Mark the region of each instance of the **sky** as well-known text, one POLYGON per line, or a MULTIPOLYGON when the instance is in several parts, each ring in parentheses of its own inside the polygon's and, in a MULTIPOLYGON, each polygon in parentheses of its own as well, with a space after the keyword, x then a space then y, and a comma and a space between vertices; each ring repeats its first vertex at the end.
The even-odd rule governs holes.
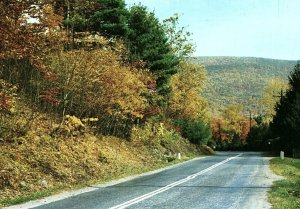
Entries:
POLYGON ((124 0, 128 6, 140 3, 148 7, 149 11, 154 11, 157 17, 162 20, 171 16, 177 13, 180 15, 180 24, 186 27, 187 30, 193 33, 192 37, 193 41, 196 45, 196 51, 193 56, 236 56, 259 57, 289 60, 300 60, 300 0, 124 0))

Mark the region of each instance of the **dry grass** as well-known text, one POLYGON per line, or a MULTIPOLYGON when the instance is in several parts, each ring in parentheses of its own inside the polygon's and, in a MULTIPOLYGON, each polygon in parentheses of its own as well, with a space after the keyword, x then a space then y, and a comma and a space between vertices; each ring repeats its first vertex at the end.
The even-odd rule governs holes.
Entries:
MULTIPOLYGON (((126 176, 140 173, 162 167, 170 164, 165 153, 172 153, 181 152, 185 159, 195 156, 199 153, 198 149, 186 140, 167 140, 154 146, 151 144, 147 145, 133 141, 129 142, 125 140, 114 137, 95 135, 89 130, 72 134, 59 133, 55 136, 51 136, 51 128, 54 122, 49 119, 47 115, 38 113, 24 136, 17 136, 8 142, 0 142, 0 205, 14 204, 49 195, 62 190, 101 182, 126 176)), ((30 109, 23 108, 22 118, 29 114, 30 109)))

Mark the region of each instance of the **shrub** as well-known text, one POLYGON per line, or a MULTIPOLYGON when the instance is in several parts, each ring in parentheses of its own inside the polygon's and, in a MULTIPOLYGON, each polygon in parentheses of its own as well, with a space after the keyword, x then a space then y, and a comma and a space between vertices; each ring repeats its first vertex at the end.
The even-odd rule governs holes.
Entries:
POLYGON ((137 142, 141 142, 146 145, 161 145, 165 143, 165 142, 169 142, 176 141, 182 139, 182 137, 178 134, 175 131, 166 129, 164 123, 152 123, 146 122, 144 125, 140 126, 137 125, 133 127, 131 136, 131 140, 137 142))
POLYGON ((202 145, 206 145, 209 140, 210 138, 211 140, 212 134, 210 128, 210 126, 202 121, 203 120, 180 120, 177 122, 182 131, 183 137, 185 137, 191 141, 192 143, 202 145))

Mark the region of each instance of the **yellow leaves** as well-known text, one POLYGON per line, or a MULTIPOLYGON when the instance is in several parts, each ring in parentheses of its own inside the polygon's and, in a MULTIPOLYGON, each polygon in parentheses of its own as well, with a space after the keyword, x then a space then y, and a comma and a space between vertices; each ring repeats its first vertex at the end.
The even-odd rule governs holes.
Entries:
POLYGON ((223 112, 223 116, 225 123, 225 125, 226 129, 233 133, 241 134, 241 126, 240 122, 243 118, 243 110, 244 108, 242 104, 233 104, 235 105, 230 105, 225 108, 223 112))
POLYGON ((96 122, 100 120, 97 118, 85 118, 81 120, 84 122, 96 122))
POLYGON ((206 105, 206 101, 199 95, 203 90, 206 79, 206 72, 203 66, 199 66, 183 62, 180 65, 180 69, 178 73, 174 75, 171 79, 171 89, 172 87, 171 97, 169 103, 169 108, 172 114, 175 116, 183 118, 188 118, 195 119, 204 114, 200 113, 205 109, 206 105))
POLYGON ((152 123, 146 122, 142 127, 137 125, 133 126, 132 130, 131 139, 131 140, 137 144, 142 143, 145 145, 157 146, 161 145, 162 142, 168 140, 182 139, 175 131, 167 129, 164 123, 152 123))
POLYGON ((275 114, 275 107, 276 103, 280 101, 281 93, 285 93, 288 88, 288 83, 285 81, 281 79, 277 78, 273 79, 271 79, 266 86, 263 93, 261 101, 262 106, 264 107, 265 117, 263 118, 264 122, 269 123, 272 121, 273 117, 275 114))
POLYGON ((42 13, 41 17, 39 21, 41 21, 45 28, 49 31, 49 30, 53 30, 57 29, 58 26, 62 23, 63 17, 56 14, 55 13, 53 7, 49 5, 44 5, 42 9, 42 13))
POLYGON ((15 107, 14 106, 12 107, 8 110, 12 113, 16 113, 16 111, 17 111, 15 107))
POLYGON ((83 124, 82 120, 76 117, 77 116, 66 115, 63 120, 62 124, 58 125, 59 124, 52 124, 52 126, 53 130, 57 130, 61 133, 63 133, 67 135, 71 134, 72 135, 76 135, 82 132, 83 133, 85 129, 85 124, 83 124))
MULTIPOLYGON (((62 79, 61 85, 67 100, 72 101, 72 105, 76 105, 79 107, 68 107, 73 109, 75 108, 83 112, 99 112, 111 115, 115 115, 126 118, 130 115, 136 117, 142 118, 143 116, 142 112, 147 106, 147 100, 144 96, 148 91, 146 84, 148 80, 149 73, 143 74, 133 67, 125 66, 120 61, 121 52, 117 52, 108 47, 100 49, 85 51, 87 50, 75 50, 67 52, 62 52, 59 56, 53 55, 50 59, 53 71, 60 74, 62 79)), ((100 115, 94 115, 97 117, 100 115)))
POLYGON ((67 115, 65 117, 65 122, 67 126, 70 130, 73 130, 77 128, 84 127, 86 126, 82 123, 80 119, 75 116, 67 115))

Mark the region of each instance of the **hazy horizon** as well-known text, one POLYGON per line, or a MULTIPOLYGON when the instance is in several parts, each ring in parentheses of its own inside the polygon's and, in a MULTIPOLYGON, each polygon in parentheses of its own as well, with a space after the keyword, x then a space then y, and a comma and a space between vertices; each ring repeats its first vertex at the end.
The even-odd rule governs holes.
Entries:
POLYGON ((285 59, 278 59, 274 58, 262 57, 246 56, 213 56, 215 55, 211 56, 202 55, 196 56, 198 55, 195 55, 191 56, 191 58, 202 57, 214 57, 227 58, 225 57, 230 58, 251 58, 266 59, 272 60, 287 61, 296 61, 294 62, 300 61, 300 58, 299 60, 285 59))

